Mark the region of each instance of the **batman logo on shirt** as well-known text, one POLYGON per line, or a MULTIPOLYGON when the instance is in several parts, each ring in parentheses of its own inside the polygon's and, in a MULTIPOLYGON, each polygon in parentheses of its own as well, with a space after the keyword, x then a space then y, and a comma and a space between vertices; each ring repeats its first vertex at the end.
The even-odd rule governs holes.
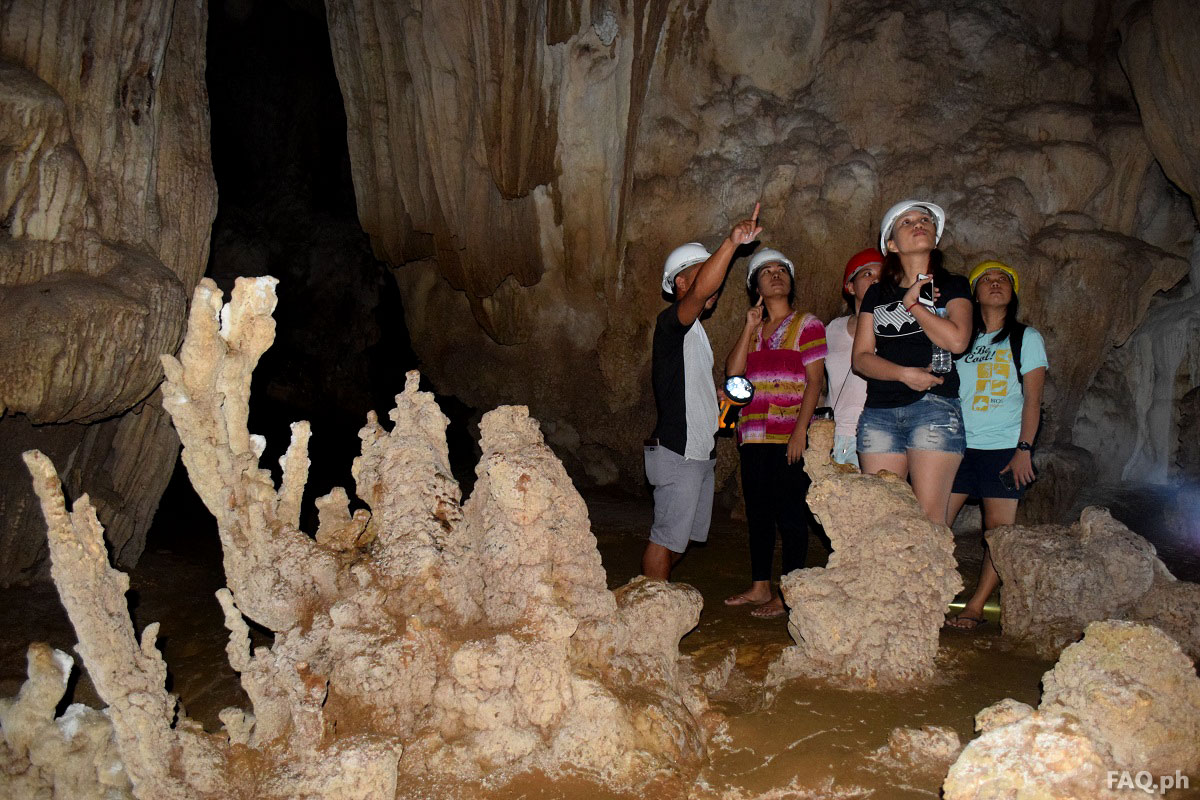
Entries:
POLYGON ((874 331, 876 336, 890 338, 907 336, 922 332, 922 329, 913 315, 904 309, 902 300, 875 307, 873 311, 874 331))

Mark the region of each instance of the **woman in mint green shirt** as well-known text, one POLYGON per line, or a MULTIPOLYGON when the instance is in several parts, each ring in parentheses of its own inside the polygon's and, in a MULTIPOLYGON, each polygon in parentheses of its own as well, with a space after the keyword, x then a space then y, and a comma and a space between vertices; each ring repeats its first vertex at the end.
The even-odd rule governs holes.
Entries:
MULTIPOLYGON (((1035 476, 1032 464, 1032 447, 1040 420, 1040 408, 1048 362, 1042 336, 1036 330, 1017 321, 1019 277, 1013 268, 995 260, 980 263, 969 275, 974 311, 974 340, 956 365, 960 381, 959 392, 966 437, 966 450, 953 485, 948 513, 951 523, 970 496, 981 499, 983 531, 1015 522, 1018 503, 1035 476)), ((985 623, 984 605, 1000 581, 987 549, 977 588, 961 613, 946 622, 951 627, 972 630, 985 623)))

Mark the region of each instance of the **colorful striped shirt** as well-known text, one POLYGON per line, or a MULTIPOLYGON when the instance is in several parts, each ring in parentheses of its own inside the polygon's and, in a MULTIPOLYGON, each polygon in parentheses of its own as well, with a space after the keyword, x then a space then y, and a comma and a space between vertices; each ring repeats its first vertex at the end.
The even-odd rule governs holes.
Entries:
POLYGON ((739 443, 787 443, 796 423, 806 388, 806 367, 812 362, 826 358, 827 350, 824 325, 812 314, 801 315, 794 311, 779 326, 767 342, 762 340, 762 327, 756 332, 753 348, 747 356, 746 377, 753 383, 755 390, 752 400, 740 413, 737 425, 739 443))

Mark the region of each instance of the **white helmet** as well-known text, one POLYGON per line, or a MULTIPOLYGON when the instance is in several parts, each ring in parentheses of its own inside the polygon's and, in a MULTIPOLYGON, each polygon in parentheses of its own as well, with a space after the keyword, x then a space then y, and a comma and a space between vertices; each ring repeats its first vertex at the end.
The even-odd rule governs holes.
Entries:
POLYGON ((786 267, 794 282, 794 264, 779 251, 767 247, 754 254, 749 264, 747 275, 747 288, 754 288, 754 283, 757 271, 768 263, 780 263, 786 267))
POLYGON ((939 243, 943 233, 945 222, 945 211, 939 206, 930 202, 910 199, 898 203, 889 209, 884 216, 880 228, 880 250, 886 254, 887 250, 886 244, 891 235, 892 228, 897 218, 908 211, 916 208, 927 209, 936 220, 935 246, 939 243))
POLYGON ((671 294, 675 293, 674 279, 680 272, 689 267, 707 260, 712 255, 701 243, 692 242, 680 246, 673 250, 667 258, 664 266, 662 284, 664 292, 671 294))

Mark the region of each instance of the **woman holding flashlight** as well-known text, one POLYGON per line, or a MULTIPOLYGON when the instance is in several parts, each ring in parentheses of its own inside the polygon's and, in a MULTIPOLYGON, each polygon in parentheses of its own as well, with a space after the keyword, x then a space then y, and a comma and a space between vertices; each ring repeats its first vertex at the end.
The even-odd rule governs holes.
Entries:
POLYGON ((777 528, 782 542, 783 574, 804 567, 807 554, 809 510, 805 501, 809 480, 803 469, 803 454, 807 444, 807 431, 824 381, 825 328, 814 315, 794 311, 794 264, 779 251, 765 248, 753 256, 748 269, 747 286, 751 304, 741 336, 726 359, 726 375, 744 375, 755 386, 751 402, 741 410, 737 426, 739 459, 749 534, 752 580, 750 588, 725 600, 726 605, 757 605, 751 616, 773 619, 786 613, 782 597, 774 593, 770 584, 777 528))

